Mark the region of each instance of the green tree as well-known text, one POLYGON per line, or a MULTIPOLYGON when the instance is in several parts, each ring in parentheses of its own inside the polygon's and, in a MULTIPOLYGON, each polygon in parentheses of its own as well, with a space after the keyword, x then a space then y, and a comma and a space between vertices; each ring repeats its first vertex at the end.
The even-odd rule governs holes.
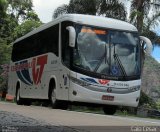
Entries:
POLYGON ((1 66, 1 65, 9 63, 11 51, 11 47, 12 49, 11 45, 7 45, 7 41, 4 39, 0 39, 0 92, 3 91, 1 92, 6 92, 7 90, 7 77, 8 79, 7 75, 3 75, 2 73, 4 72, 1 66))
POLYGON ((0 0, 0 20, 6 15, 7 5, 7 1, 5 0, 0 0))
POLYGON ((8 0, 9 7, 8 5, 8 7, 9 13, 13 19, 14 19, 18 22, 23 22, 27 18, 29 13, 33 11, 32 6, 33 8, 32 0, 8 0))
MULTIPOLYGON (((1 63, 5 61, 2 60, 6 60, 9 61, 9 57, 5 57, 3 56, 8 56, 10 55, 10 51, 6 51, 7 48, 5 47, 11 47, 10 44, 12 42, 19 37, 25 34, 35 28, 42 24, 41 23, 37 15, 33 10, 32 7, 33 7, 32 0, 22 0, 24 1, 16 0, 0 0, 0 56, 0 61, 1 63)), ((11 50, 11 48, 8 49, 11 50)))
MULTIPOLYGON (((9 28, 8 24, 9 24, 8 20, 8 16, 7 12, 8 4, 7 0, 0 0, 0 65, 6 63, 8 63, 10 58, 10 55, 11 47, 7 45, 8 43, 8 35, 11 35, 9 34, 8 33, 8 26, 9 28)), ((1 69, 0 71, 0 75, 2 73, 1 69)))
POLYGON ((139 106, 141 106, 146 105, 146 104, 150 106, 154 104, 154 101, 146 94, 142 91, 141 92, 140 101, 139 102, 139 106))
POLYGON ((40 21, 30 20, 28 20, 24 22, 18 26, 14 29, 13 37, 16 38, 18 38, 24 35, 38 27, 42 24, 40 21))
POLYGON ((32 11, 28 12, 28 13, 25 20, 35 21, 40 22, 40 20, 38 16, 34 11, 32 11))
POLYGON ((0 65, 7 63, 8 63, 8 60, 10 60, 11 48, 13 47, 11 45, 7 45, 7 41, 6 41, 2 39, 0 39, 0 45, 1 43, 0 48, 0 65))
POLYGON ((2 13, 3 11, 5 15, 2 16, 0 12, 0 14, 2 17, 0 19, 0 38, 7 40, 7 45, 16 39, 15 34, 14 32, 16 27, 20 24, 28 20, 40 21, 37 15, 33 10, 32 7, 33 7, 32 0, 22 0, 24 1, 18 0, 0 0, 0 9, 2 13))
POLYGON ((159 111, 160 109, 160 99, 156 102, 156 106, 159 111))
POLYGON ((70 0, 69 4, 67 5, 65 4, 61 6, 54 10, 53 17, 53 18, 57 18, 59 16, 63 14, 70 13, 84 14, 95 15, 102 15, 106 17, 109 17, 118 19, 122 20, 126 20, 126 12, 123 4, 121 3, 117 0, 70 0))
MULTIPOLYGON (((11 56, 11 51, 12 47, 11 42, 12 42, 16 39, 36 28, 41 25, 41 23, 37 15, 33 10, 32 7, 33 7, 32 0, 0 0, 0 66, 4 64, 8 64, 11 56)), ((7 76, 2 76, 3 70, 0 68, 0 90, 6 91, 7 83, 7 76)))
POLYGON ((0 0, 0 39, 4 38, 2 37, 3 31, 2 33, 3 27, 4 22, 5 24, 5 19, 7 15, 6 10, 7 12, 7 7, 8 5, 6 0, 0 0))
POLYGON ((159 47, 160 43, 160 38, 152 29, 159 25, 158 19, 160 19, 160 13, 158 13, 154 15, 150 18, 147 18, 145 23, 143 23, 143 29, 141 34, 144 36, 145 36, 151 39, 151 40, 154 45, 158 45, 159 47))
POLYGON ((119 2, 119 0, 103 0, 101 3, 99 15, 105 15, 103 16, 113 18, 125 21, 126 19, 126 15, 127 13, 123 3, 119 2))
POLYGON ((158 23, 160 20, 160 4, 159 0, 131 0, 131 7, 130 22, 136 26, 141 35, 144 35, 148 37, 153 41, 155 42, 156 41, 158 37, 152 30, 152 29, 156 28, 154 27, 160 23, 158 23))

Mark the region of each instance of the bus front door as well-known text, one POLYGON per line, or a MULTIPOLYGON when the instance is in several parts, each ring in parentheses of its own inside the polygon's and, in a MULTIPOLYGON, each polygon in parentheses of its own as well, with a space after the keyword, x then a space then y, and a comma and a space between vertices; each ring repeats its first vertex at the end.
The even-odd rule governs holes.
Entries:
POLYGON ((62 100, 68 100, 69 99, 68 95, 69 97, 69 89, 70 83, 69 85, 69 80, 68 75, 69 77, 69 72, 66 68, 65 70, 65 67, 64 67, 60 69, 59 78, 59 98, 62 100))

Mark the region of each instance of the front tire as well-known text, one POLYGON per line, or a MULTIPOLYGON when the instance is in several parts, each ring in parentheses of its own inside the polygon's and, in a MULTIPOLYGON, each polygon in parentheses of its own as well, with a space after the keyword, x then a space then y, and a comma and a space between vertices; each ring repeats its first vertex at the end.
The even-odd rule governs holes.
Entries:
POLYGON ((56 94, 55 89, 52 89, 50 95, 50 99, 52 108, 55 109, 60 109, 64 110, 68 109, 68 102, 61 101, 56 99, 56 94))
POLYGON ((107 105, 103 107, 103 110, 106 115, 114 115, 116 113, 117 107, 118 106, 107 105))

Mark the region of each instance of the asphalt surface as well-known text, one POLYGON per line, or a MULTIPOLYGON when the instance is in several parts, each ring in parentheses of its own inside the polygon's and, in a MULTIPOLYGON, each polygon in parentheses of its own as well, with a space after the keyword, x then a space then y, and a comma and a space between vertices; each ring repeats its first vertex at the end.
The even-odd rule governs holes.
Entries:
POLYGON ((23 116, 18 114, 5 111, 0 111, 0 131, 5 132, 78 132, 73 128, 71 128, 63 126, 55 126, 47 123, 43 121, 38 120, 31 118, 23 116))
POLYGON ((156 132, 160 132, 160 120, 149 119, 145 118, 138 118, 111 116, 102 115, 89 113, 76 112, 72 111, 68 111, 53 109, 47 107, 35 106, 19 106, 13 103, 0 102, 0 131, 5 132, 107 132, 130 132, 134 131, 139 132, 149 132, 151 131, 156 132))
POLYGON ((64 130, 64 128, 62 128, 54 126, 51 127, 50 125, 44 122, 36 120, 31 118, 25 117, 24 116, 9 112, 4 111, 0 111, 0 119, 1 131, 19 131, 24 132, 33 131, 37 132, 35 131, 49 132, 53 131, 53 130, 58 132, 59 130, 59 132, 64 130))

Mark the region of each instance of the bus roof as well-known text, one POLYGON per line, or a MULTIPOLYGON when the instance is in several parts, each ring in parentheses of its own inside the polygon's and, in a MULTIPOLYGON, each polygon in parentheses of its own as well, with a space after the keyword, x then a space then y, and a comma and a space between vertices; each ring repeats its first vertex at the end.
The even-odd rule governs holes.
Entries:
POLYGON ((114 29, 128 31, 133 31, 137 32, 137 28, 131 24, 123 21, 111 18, 104 17, 100 16, 87 15, 77 14, 65 14, 67 15, 63 15, 59 17, 48 23, 44 24, 41 26, 28 33, 20 38, 17 39, 13 44, 26 38, 30 36, 46 29, 58 23, 65 21, 71 21, 81 24, 83 24, 95 26, 102 27, 110 29, 114 29))

